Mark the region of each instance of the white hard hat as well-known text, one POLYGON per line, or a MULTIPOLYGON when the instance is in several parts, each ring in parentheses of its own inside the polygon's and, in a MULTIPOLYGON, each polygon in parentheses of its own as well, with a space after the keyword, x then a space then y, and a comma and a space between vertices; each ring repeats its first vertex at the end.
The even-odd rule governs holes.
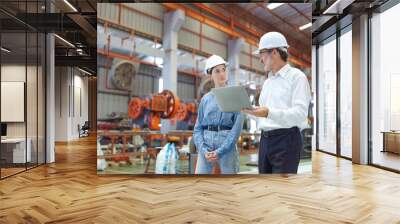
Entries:
POLYGON ((265 33, 260 39, 259 43, 259 47, 255 52, 254 50, 253 54, 259 54, 262 49, 272 49, 277 48, 284 47, 288 48, 289 46, 286 39, 284 35, 278 32, 267 32, 269 33, 265 33))
POLYGON ((209 57, 206 62, 205 67, 205 74, 209 74, 206 72, 210 69, 211 69, 216 66, 219 65, 223 64, 228 65, 228 63, 221 57, 217 55, 213 55, 209 57))

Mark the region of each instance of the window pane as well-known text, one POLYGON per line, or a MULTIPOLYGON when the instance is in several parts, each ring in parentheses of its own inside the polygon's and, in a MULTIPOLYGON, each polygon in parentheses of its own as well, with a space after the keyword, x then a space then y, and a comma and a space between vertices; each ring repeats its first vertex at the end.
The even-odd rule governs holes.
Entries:
POLYGON ((33 167, 37 165, 37 145, 38 147, 37 140, 37 82, 38 70, 37 64, 38 60, 37 53, 38 38, 36 32, 28 32, 27 35, 28 60, 27 65, 27 83, 26 81, 27 89, 27 109, 27 137, 29 146, 31 151, 30 156, 31 157, 28 163, 28 168, 33 167))
POLYGON ((319 91, 318 96, 318 102, 319 130, 318 139, 319 149, 332 153, 336 153, 336 41, 335 39, 323 45, 320 45, 318 49, 318 77, 318 87, 319 91))
POLYGON ((398 53, 400 49, 398 30, 392 28, 398 26, 398 21, 400 21, 400 4, 399 4, 380 14, 376 14, 372 19, 372 55, 372 78, 371 82, 372 88, 372 110, 371 114, 372 118, 372 163, 393 169, 400 170, 400 112, 399 108, 400 82, 400 69, 398 61, 398 53), (385 137, 383 132, 386 132, 385 137))
POLYGON ((343 34, 340 38, 340 66, 341 70, 340 77, 340 109, 341 131, 341 155, 351 158, 352 156, 352 34, 351 30, 343 34))
POLYGON ((26 122, 24 114, 26 108, 25 105, 26 78, 27 71, 26 60, 26 32, 15 33, 8 32, 1 34, 1 47, 8 50, 1 50, 1 108, 1 122, 5 130, 2 134, 1 152, 2 178, 26 170, 25 165, 26 161, 31 162, 30 140, 26 145, 26 122))

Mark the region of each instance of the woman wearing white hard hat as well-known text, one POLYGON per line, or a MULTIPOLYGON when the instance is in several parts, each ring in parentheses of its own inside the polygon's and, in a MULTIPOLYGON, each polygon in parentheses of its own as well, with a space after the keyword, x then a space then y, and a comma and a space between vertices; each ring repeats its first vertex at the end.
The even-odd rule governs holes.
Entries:
MULTIPOLYGON (((198 115, 193 134, 195 144, 198 151, 198 156, 195 174, 212 174, 213 167, 216 163, 220 166, 221 174, 236 174, 239 170, 239 154, 237 150, 236 143, 241 132, 243 124, 243 117, 240 112, 230 113, 220 111, 213 93, 211 91, 202 97, 198 111, 198 115)), ((221 56, 213 55, 206 60, 205 73, 211 76, 216 89, 217 88, 225 86, 227 81, 227 74, 226 69, 227 63, 221 56)))
POLYGON ((256 117, 258 127, 262 132, 260 143, 258 164, 260 173, 297 173, 300 157, 300 153, 303 148, 302 138, 299 129, 307 117, 311 97, 309 84, 307 78, 303 72, 298 69, 292 67, 287 63, 288 59, 288 44, 285 37, 281 33, 275 32, 270 32, 263 35, 260 40, 258 49, 255 53, 259 55, 265 71, 269 73, 268 78, 264 83, 262 89, 259 99, 260 106, 249 110, 242 111, 256 117))

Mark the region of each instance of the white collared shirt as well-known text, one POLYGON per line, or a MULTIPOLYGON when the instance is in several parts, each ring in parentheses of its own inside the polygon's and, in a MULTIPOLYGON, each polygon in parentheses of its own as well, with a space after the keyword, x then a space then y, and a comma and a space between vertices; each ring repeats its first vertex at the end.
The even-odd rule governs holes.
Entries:
POLYGON ((260 107, 267 107, 269 110, 269 115, 265 118, 260 117, 256 118, 258 129, 266 131, 283 128, 299 127, 300 129, 307 118, 309 105, 310 104, 311 96, 309 83, 304 73, 298 69, 292 67, 288 64, 287 64, 279 70, 276 74, 269 73, 268 78, 264 83, 262 89, 259 100, 260 107))

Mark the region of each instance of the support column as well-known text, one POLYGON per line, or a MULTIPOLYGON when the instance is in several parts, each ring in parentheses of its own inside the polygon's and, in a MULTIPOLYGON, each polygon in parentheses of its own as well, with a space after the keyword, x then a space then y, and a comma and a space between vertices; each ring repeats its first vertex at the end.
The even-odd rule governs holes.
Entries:
POLYGON ((97 77, 93 76, 95 77, 89 77, 88 84, 88 117, 90 128, 90 132, 96 132, 97 130, 97 77))
MULTIPOLYGON (((177 58, 178 36, 178 32, 183 24, 185 19, 185 13, 181 10, 177 10, 166 13, 164 16, 164 23, 163 46, 165 54, 163 64, 162 74, 163 84, 163 89, 167 89, 177 94, 177 58)), ((171 125, 168 119, 162 119, 161 124, 162 124, 161 131, 163 133, 167 133, 167 132, 176 128, 175 125, 171 125)))
POLYGON ((242 38, 238 38, 236 39, 229 39, 228 42, 228 61, 229 65, 228 66, 229 70, 228 77, 228 84, 231 85, 239 85, 240 71, 240 67, 239 58, 241 51, 241 49, 244 43, 244 39, 242 38))
POLYGON ((352 94, 353 96, 352 103, 352 162, 359 164, 368 164, 368 84, 368 15, 361 15, 361 16, 353 20, 352 29, 352 94))
POLYGON ((312 45, 312 72, 311 70, 312 78, 312 89, 311 87, 312 93, 312 103, 313 105, 312 110, 313 118, 314 118, 312 123, 313 123, 312 127, 313 129, 312 142, 312 146, 311 150, 315 150, 317 149, 316 142, 316 124, 317 126, 316 119, 317 115, 316 110, 317 105, 316 101, 317 87, 316 83, 317 65, 317 56, 316 58, 317 53, 317 49, 315 45, 312 45))
MULTIPOLYGON (((55 162, 55 146, 54 142, 55 134, 55 41, 53 32, 48 34, 46 34, 46 56, 45 60, 46 66, 45 65, 46 85, 46 120, 46 163, 51 163, 55 162)), ((50 1, 46 1, 46 12, 51 13, 55 11, 54 5, 50 1)))
POLYGON ((55 162, 55 147, 54 143, 55 131, 55 53, 54 55, 55 48, 54 35, 50 33, 46 37, 46 163, 51 163, 55 162))

